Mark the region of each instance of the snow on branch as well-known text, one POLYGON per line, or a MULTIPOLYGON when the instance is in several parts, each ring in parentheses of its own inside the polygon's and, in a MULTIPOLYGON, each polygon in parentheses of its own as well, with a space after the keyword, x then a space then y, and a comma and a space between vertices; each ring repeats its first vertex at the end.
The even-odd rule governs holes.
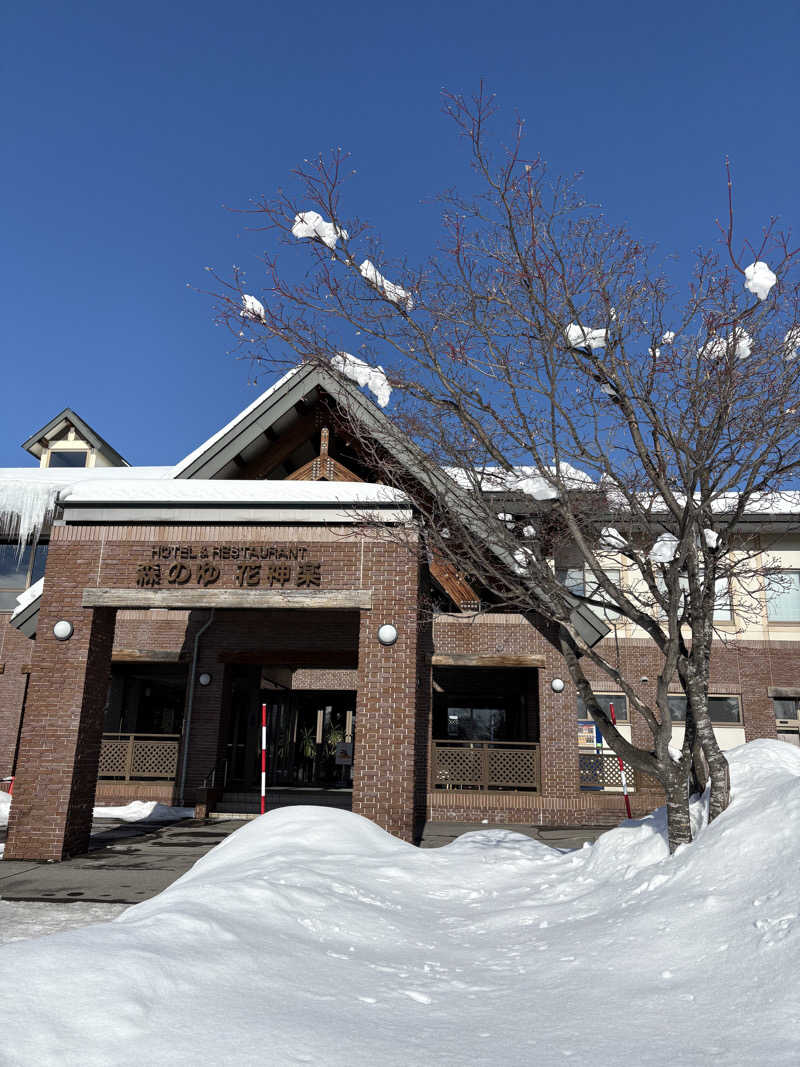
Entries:
POLYGON ((598 545, 601 551, 608 552, 617 552, 624 549, 628 543, 627 539, 614 527, 606 527, 602 529, 598 545))
POLYGON ((576 323, 571 323, 563 330, 569 347, 575 349, 589 348, 593 350, 606 347, 607 341, 607 329, 592 329, 576 323))
POLYGON ((392 391, 382 367, 373 368, 357 357, 345 352, 341 352, 332 357, 331 364, 335 369, 360 386, 368 389, 374 396, 376 401, 381 408, 386 407, 390 399, 392 391))
POLYGON ((243 308, 239 315, 243 318, 263 322, 265 321, 265 310, 261 302, 255 297, 249 294, 242 294, 242 300, 243 308))
POLYGON ((673 561, 677 552, 679 543, 677 538, 672 533, 665 533, 660 535, 651 549, 649 555, 650 560, 655 563, 668 564, 673 561))
POLYGON ((413 298, 408 291, 384 278, 370 260, 366 259, 361 263, 359 270, 363 278, 370 284, 382 295, 395 304, 405 307, 407 311, 411 311, 414 306, 413 298))
POLYGON ((314 211, 307 211, 296 214, 291 233, 298 239, 310 238, 318 240, 332 250, 336 248, 338 239, 347 240, 349 236, 347 231, 326 220, 318 213, 314 211))
MULTIPOLYGON (((727 354, 733 344, 734 336, 715 335, 700 347, 699 353, 704 359, 721 359, 727 354)), ((745 330, 737 330, 735 334, 735 345, 732 350, 736 358, 743 360, 748 358, 752 352, 752 338, 745 330)))
POLYGON ((764 261, 756 261, 745 268, 745 289, 753 293, 762 301, 766 299, 771 289, 777 283, 777 277, 764 261))

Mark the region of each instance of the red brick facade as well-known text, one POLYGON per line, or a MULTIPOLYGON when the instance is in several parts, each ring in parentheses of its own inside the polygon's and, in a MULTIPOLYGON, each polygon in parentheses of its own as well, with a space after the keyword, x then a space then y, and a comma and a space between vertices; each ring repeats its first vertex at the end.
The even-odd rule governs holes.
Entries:
MULTIPOLYGON (((190 803, 220 755, 225 729, 226 688, 231 663, 276 662, 281 655, 296 668, 295 688, 357 689, 357 721, 353 773, 353 809, 403 838, 413 840, 423 818, 564 825, 616 822, 625 814, 619 794, 582 793, 579 787, 575 697, 570 685, 555 695, 549 681, 566 673, 558 656, 528 624, 516 616, 438 617, 431 626, 421 614, 423 576, 412 551, 348 527, 304 526, 59 526, 53 530, 36 642, 31 642, 6 625, 1 628, 0 766, 10 772, 26 678, 21 669, 31 665, 6 857, 54 861, 85 849, 88 840, 112 650, 117 658, 191 663, 196 635, 205 627, 198 642, 196 672, 210 674, 211 684, 195 689, 190 729, 184 721, 185 801, 190 803), (431 656, 467 654, 472 656, 533 655, 542 665, 529 684, 538 689, 538 730, 541 758, 541 788, 536 792, 434 789, 429 781, 431 656), (258 544, 285 548, 302 545, 321 568, 320 590, 358 590, 371 594, 370 609, 222 610, 209 622, 210 610, 83 608, 83 589, 136 589, 138 567, 153 560, 153 545, 168 545, 193 554, 192 589, 202 550, 258 544), (74 637, 61 643, 52 635, 53 624, 62 617, 75 623, 74 637), (398 641, 389 647, 377 642, 377 628, 387 621, 398 627, 398 641)), ((767 687, 797 685, 800 647, 792 643, 744 642, 717 649, 713 663, 711 692, 740 696, 746 738, 775 736, 775 718, 767 687)), ((107 800, 154 799, 177 802, 180 782, 146 784, 101 782, 97 794, 107 800)), ((619 644, 620 663, 628 677, 655 679, 659 665, 648 640, 626 640, 619 644)), ((237 559, 221 559, 214 589, 237 589, 237 559)), ((642 813, 659 802, 653 785, 639 780, 633 810, 642 813)), ((645 742, 643 724, 633 721, 633 741, 645 742)), ((167 561, 160 573, 160 587, 169 592, 167 561)))

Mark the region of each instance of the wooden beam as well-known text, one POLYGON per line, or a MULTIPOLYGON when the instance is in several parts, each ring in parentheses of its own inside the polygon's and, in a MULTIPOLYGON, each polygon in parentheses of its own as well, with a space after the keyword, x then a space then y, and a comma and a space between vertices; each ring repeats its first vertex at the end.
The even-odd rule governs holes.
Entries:
POLYGON ((113 651, 112 656, 112 662, 139 662, 172 663, 181 662, 181 651, 121 648, 113 651))
POLYGON ((316 591, 277 589, 209 589, 173 590, 88 587, 83 590, 82 605, 87 608, 108 607, 140 609, 163 608, 174 610, 189 610, 205 608, 244 610, 253 609, 337 610, 370 610, 372 606, 372 590, 349 589, 316 591))
POLYGON ((264 478, 275 468, 284 462, 299 446, 312 437, 316 429, 315 420, 313 414, 308 414, 296 421, 285 433, 281 434, 262 456, 256 458, 246 467, 246 476, 255 479, 264 478))
POLYGON ((545 668, 545 656, 522 654, 434 654, 431 659, 432 666, 473 667, 518 668, 545 668))

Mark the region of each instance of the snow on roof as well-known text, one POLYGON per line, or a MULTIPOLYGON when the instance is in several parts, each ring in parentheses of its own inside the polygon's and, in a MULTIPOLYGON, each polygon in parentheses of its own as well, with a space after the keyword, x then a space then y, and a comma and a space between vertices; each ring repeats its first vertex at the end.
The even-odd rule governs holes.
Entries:
POLYGON ((281 504, 289 503, 342 504, 350 505, 384 503, 404 503, 407 497, 399 490, 375 483, 350 482, 271 480, 231 480, 197 479, 185 480, 137 479, 124 482, 82 482, 65 488, 59 498, 61 503, 75 504, 82 503, 246 503, 281 504))
POLYGON ((176 478, 198 458, 255 410, 273 393, 283 386, 293 376, 302 368, 302 364, 292 368, 276 382, 260 395, 249 405, 224 426, 175 465, 172 476, 176 478))
POLYGON ((446 468, 446 472, 461 486, 465 488, 477 487, 484 491, 519 491, 532 496, 536 499, 553 499, 559 490, 548 479, 548 475, 569 488, 578 489, 592 487, 595 483, 589 475, 563 461, 557 469, 549 466, 545 472, 537 467, 525 465, 516 466, 508 471, 496 466, 484 468, 480 471, 471 471, 466 468, 446 468))
POLYGON ((132 478, 167 479, 172 477, 173 467, 110 467, 84 468, 49 468, 34 467, 30 468, 0 468, 0 537, 14 537, 21 546, 29 540, 37 541, 42 529, 52 520, 57 497, 61 491, 78 481, 126 481, 132 478))
POLYGON ((16 599, 17 605, 11 616, 12 620, 20 614, 28 605, 41 596, 44 582, 44 576, 21 593, 16 599))

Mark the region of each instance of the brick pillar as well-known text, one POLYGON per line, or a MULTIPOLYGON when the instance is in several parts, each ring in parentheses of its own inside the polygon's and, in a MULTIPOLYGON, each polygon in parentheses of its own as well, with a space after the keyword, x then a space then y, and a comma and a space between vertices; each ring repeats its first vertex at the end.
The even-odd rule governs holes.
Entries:
POLYGON ((548 650, 546 667, 540 671, 540 754, 542 781, 541 793, 544 798, 573 798, 579 795, 578 742, 576 700, 576 694, 563 661, 556 653, 548 650), (566 683, 562 693, 554 693, 550 683, 554 677, 559 677, 566 683))
POLYGON ((88 850, 111 661, 116 609, 80 609, 80 595, 63 596, 57 601, 55 592, 43 597, 8 831, 5 859, 57 861, 88 850), (69 641, 58 642, 51 631, 58 617, 72 621, 76 630, 69 641))
POLYGON ((373 609, 362 612, 360 622, 357 712, 354 756, 353 809, 404 840, 413 840, 415 813, 415 765, 420 731, 417 726, 418 576, 416 560, 410 551, 402 547, 379 543, 365 546, 366 584, 373 587, 373 609), (383 646, 378 642, 377 629, 384 623, 392 623, 398 629, 398 641, 392 646, 383 646))

